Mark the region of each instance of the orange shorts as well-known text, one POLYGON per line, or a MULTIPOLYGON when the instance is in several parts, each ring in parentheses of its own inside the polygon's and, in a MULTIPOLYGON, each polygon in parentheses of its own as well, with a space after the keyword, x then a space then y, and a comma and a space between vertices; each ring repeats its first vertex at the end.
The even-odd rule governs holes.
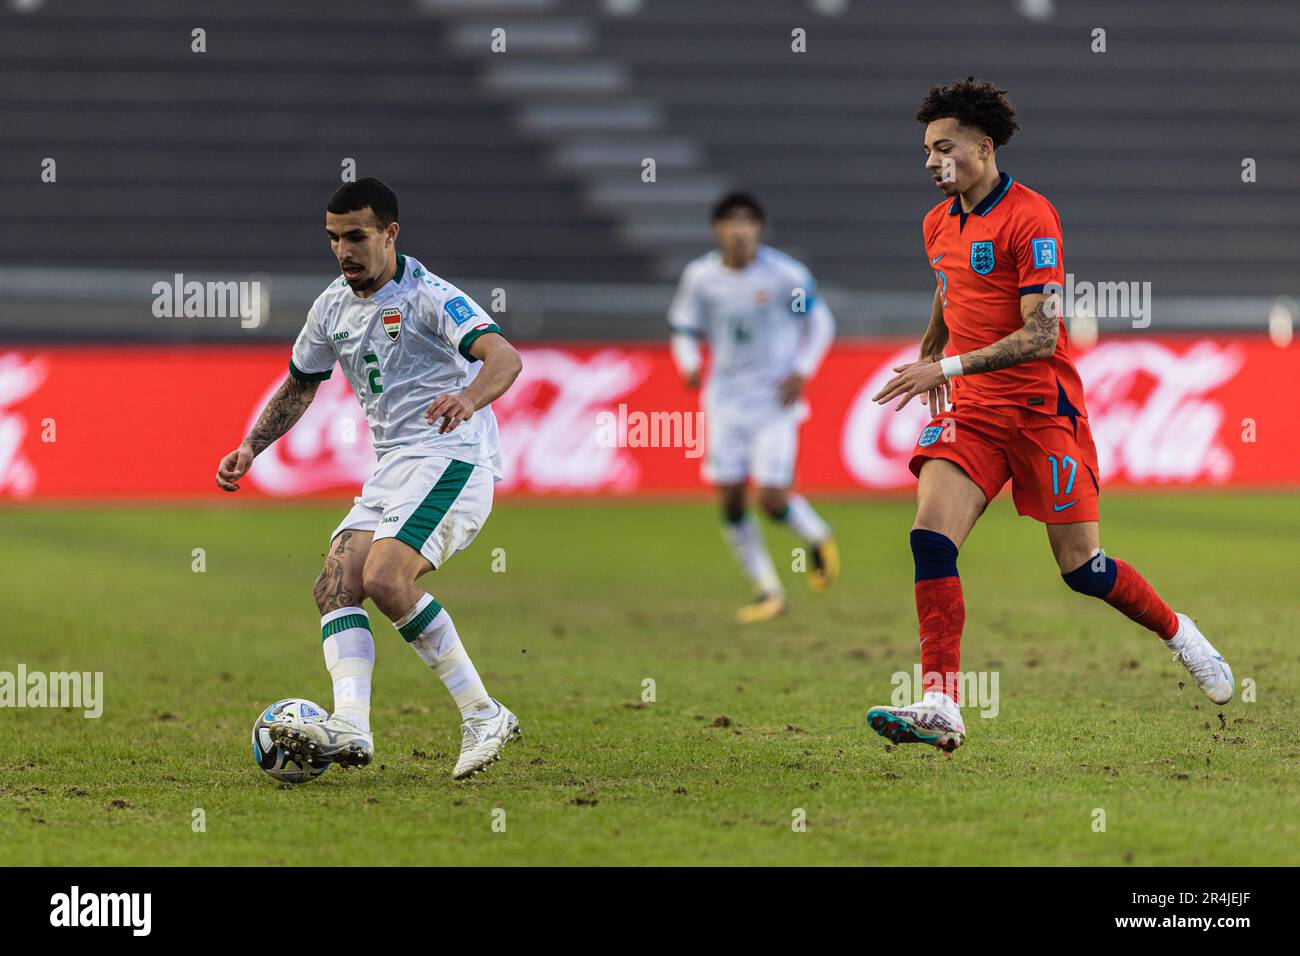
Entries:
POLYGON ((1096 450, 1086 417, 1051 415, 1014 406, 981 407, 969 406, 942 412, 922 431, 908 467, 918 477, 925 460, 938 458, 954 462, 980 487, 990 502, 1010 478, 1013 498, 1018 513, 1046 523, 1068 523, 1098 520, 1099 485, 1096 450))

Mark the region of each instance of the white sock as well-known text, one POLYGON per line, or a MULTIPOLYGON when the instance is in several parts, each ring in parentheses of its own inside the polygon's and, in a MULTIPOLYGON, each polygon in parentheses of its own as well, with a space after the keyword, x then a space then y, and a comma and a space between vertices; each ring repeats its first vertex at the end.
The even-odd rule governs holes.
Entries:
POLYGON ((321 617, 322 643, 326 666, 333 680, 334 696, 334 715, 344 718, 364 732, 370 733, 370 705, 371 683, 374 661, 374 645, 367 612, 359 607, 343 607, 321 617))
POLYGON ((787 497, 787 512, 784 519, 794 533, 810 544, 820 544, 831 537, 831 528, 814 510, 807 500, 801 496, 792 494, 787 497))
POLYGON ((1167 648, 1176 651, 1182 650, 1186 642, 1186 637, 1187 633, 1186 626, 1182 618, 1177 618, 1178 622, 1178 628, 1174 635, 1167 640, 1163 641, 1167 648))
POLYGON ((763 541, 761 530, 750 514, 746 514, 741 522, 734 524, 729 522, 724 525, 724 535, 744 569, 760 593, 782 595, 783 588, 763 541))
POLYGON ((948 712, 951 715, 960 719, 960 709, 956 703, 946 694, 940 691, 930 691, 923 694, 922 703, 936 705, 948 712))
POLYGON ((426 594, 394 625, 420 657, 440 677, 464 718, 488 716, 496 712, 496 705, 489 696, 460 639, 450 615, 431 595, 426 594))

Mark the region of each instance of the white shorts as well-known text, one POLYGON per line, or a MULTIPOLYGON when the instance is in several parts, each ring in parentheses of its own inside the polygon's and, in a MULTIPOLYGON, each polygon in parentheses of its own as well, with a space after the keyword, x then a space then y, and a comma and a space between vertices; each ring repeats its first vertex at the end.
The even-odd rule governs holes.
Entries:
POLYGON ((375 540, 397 538, 421 553, 437 569, 453 554, 468 547, 487 520, 493 500, 494 480, 490 469, 441 456, 395 455, 381 463, 375 472, 365 483, 350 512, 331 535, 331 541, 343 530, 373 531, 375 540))
POLYGON ((801 422, 806 415, 806 408, 796 407, 771 417, 751 417, 747 419, 709 414, 707 418, 707 437, 708 449, 702 469, 703 479, 715 485, 741 484, 751 478, 758 487, 784 488, 793 484, 798 448, 798 434, 801 422))

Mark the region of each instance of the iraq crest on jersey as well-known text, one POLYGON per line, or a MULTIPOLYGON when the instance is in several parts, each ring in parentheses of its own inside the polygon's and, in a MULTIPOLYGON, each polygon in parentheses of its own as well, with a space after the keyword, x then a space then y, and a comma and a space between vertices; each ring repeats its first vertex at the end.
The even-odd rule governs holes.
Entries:
POLYGON ((381 316, 384 328, 389 338, 395 341, 398 339, 401 329, 402 317, 400 310, 396 308, 385 308, 381 316))

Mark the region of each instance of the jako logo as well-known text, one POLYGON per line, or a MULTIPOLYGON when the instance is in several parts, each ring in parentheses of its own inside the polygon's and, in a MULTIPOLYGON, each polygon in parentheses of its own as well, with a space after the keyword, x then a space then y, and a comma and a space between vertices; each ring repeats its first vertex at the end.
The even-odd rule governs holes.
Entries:
POLYGON ((69 894, 59 893, 51 897, 52 910, 49 923, 56 927, 131 927, 135 936, 148 936, 151 930, 151 893, 89 893, 82 896, 77 885, 73 885, 69 894))

